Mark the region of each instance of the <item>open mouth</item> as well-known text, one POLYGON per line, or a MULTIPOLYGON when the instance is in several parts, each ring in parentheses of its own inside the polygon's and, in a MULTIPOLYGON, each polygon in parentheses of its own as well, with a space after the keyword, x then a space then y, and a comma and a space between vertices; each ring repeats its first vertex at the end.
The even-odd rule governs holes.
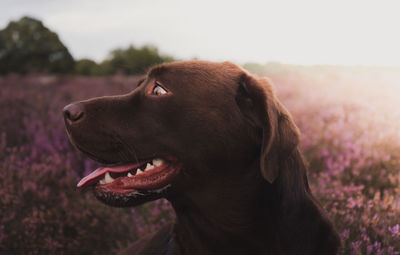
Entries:
POLYGON ((112 205, 120 206, 137 204, 146 200, 151 200, 164 191, 169 187, 178 174, 181 168, 181 163, 172 157, 156 158, 148 160, 144 160, 137 163, 129 163, 109 165, 99 168, 80 180, 76 187, 80 188, 94 186, 95 194, 102 201, 112 205))

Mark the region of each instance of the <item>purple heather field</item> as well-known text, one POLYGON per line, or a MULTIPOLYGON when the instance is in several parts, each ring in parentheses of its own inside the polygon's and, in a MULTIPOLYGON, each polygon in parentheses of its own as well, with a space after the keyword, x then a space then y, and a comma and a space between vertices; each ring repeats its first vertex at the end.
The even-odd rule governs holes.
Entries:
MULTIPOLYGON (((75 150, 70 144, 67 138, 61 113, 63 107, 70 102, 97 96, 126 93, 132 89, 139 76, 86 77, 70 76, 8 75, 0 79, 0 254, 113 254, 127 246, 141 236, 156 229, 174 216, 167 201, 161 200, 134 208, 112 208, 99 203, 89 191, 77 191, 76 184, 81 177, 95 168, 96 164, 75 150)), ((400 106, 400 71, 392 69, 317 67, 267 66, 262 70, 254 70, 270 77, 275 85, 278 96, 292 114, 302 133, 301 147, 309 167, 308 175, 312 190, 327 211, 341 236, 343 244, 340 254, 400 254, 400 106)))

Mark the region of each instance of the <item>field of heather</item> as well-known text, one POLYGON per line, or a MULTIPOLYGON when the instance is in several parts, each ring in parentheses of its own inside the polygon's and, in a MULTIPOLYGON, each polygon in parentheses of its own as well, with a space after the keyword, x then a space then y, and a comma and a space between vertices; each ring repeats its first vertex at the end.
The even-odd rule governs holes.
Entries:
MULTIPOLYGON (((75 185, 81 176, 95 168, 95 163, 77 152, 69 143, 65 133, 61 110, 68 103, 90 97, 128 92, 139 78, 119 76, 96 78, 60 76, 14 76, 0 77, 0 254, 113 254, 144 234, 157 228, 173 216, 167 201, 161 200, 133 209, 120 209, 108 207, 95 200, 89 192, 79 192, 75 185)), ((400 254, 400 71, 392 69, 313 67, 282 67, 267 66, 253 70, 270 77, 275 85, 278 96, 294 117, 302 132, 301 147, 309 166, 309 178, 312 189, 332 218, 343 240, 342 254, 400 254)))

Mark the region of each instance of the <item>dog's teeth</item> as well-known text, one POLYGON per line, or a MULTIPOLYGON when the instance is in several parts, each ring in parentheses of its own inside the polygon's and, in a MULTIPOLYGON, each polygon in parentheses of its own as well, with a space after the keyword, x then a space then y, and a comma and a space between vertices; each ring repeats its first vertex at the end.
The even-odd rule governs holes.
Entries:
POLYGON ((127 177, 132 177, 133 175, 129 172, 128 171, 127 177))
POLYGON ((143 170, 145 171, 153 169, 154 167, 152 164, 148 163, 147 162, 146 168, 143 170))
POLYGON ((102 184, 106 184, 105 179, 102 179, 102 181, 101 179, 99 183, 102 184))
POLYGON ((105 177, 105 182, 106 184, 109 183, 113 182, 115 180, 110 176, 109 172, 106 172, 105 177))
POLYGON ((138 169, 136 173, 136 175, 143 173, 143 171, 139 169, 138 169))
POLYGON ((152 163, 153 163, 154 166, 159 166, 163 164, 163 160, 158 158, 157 159, 153 159, 152 163))

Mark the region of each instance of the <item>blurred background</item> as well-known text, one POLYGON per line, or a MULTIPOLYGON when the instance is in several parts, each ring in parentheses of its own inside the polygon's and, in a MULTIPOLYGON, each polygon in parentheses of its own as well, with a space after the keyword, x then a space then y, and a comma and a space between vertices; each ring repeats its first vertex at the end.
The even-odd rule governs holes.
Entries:
POLYGON ((309 179, 313 192, 322 203, 340 233, 343 243, 341 254, 400 254, 400 32, 399 4, 395 1, 341 1, 253 1, 187 1, 69 0, 1 0, 0 11, 0 254, 113 254, 174 217, 168 202, 161 200, 134 208, 119 209, 107 207, 94 199, 92 194, 79 192, 75 187, 80 177, 94 169, 96 164, 75 150, 69 143, 65 133, 61 110, 67 103, 96 96, 127 93, 150 67, 156 64, 180 60, 199 59, 215 61, 233 61, 256 75, 270 77, 274 83, 278 96, 291 113, 302 132, 301 146, 309 167, 309 179))

